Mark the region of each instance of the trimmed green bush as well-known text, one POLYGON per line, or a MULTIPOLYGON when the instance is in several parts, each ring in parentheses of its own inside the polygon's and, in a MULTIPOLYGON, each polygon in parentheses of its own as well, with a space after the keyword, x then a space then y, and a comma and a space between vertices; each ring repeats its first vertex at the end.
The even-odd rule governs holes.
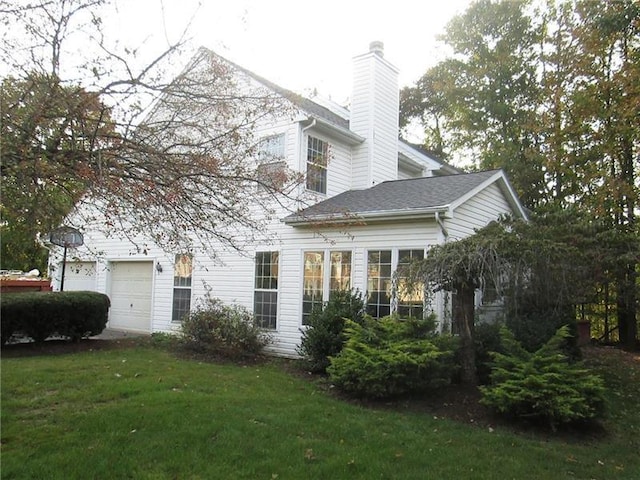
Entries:
POLYGON ((206 297, 198 307, 183 318, 180 331, 180 338, 182 345, 188 349, 201 353, 212 354, 230 358, 250 357, 259 354, 265 346, 271 342, 271 336, 256 324, 253 314, 243 306, 237 305, 226 305, 218 298, 206 297))
POLYGON ((361 294, 356 291, 340 291, 333 292, 328 302, 320 309, 314 309, 309 318, 309 325, 302 329, 301 343, 296 351, 303 358, 309 370, 315 373, 324 373, 329 365, 329 357, 337 355, 342 350, 345 340, 344 330, 346 318, 361 325, 364 317, 364 301, 361 294))
POLYGON ((333 384, 342 391, 353 396, 377 399, 424 391, 445 385, 450 382, 455 369, 454 354, 455 345, 450 339, 442 340, 433 334, 433 319, 425 320, 410 319, 400 320, 392 316, 377 320, 370 317, 365 318, 363 326, 348 320, 345 331, 347 339, 343 349, 336 357, 330 358, 331 363, 327 370, 333 384))
POLYGON ((544 345, 533 353, 526 351, 507 328, 501 329, 502 345, 507 353, 494 353, 494 367, 491 374, 491 385, 481 387, 482 397, 481 402, 501 414, 522 419, 533 419, 546 422, 554 429, 559 425, 580 421, 591 420, 601 417, 604 410, 605 387, 602 379, 588 370, 579 362, 573 362, 563 351, 570 336, 569 328, 565 326, 557 330, 556 334, 544 345))
POLYGON ((110 304, 109 298, 101 293, 85 291, 73 292, 38 292, 6 293, 1 296, 2 336, 3 344, 7 342, 13 334, 21 333, 27 335, 37 342, 41 342, 53 335, 67 337, 75 341, 81 338, 98 334, 103 331, 107 323, 110 304))
POLYGON ((503 326, 499 323, 481 323, 474 326, 473 338, 475 351, 475 357, 478 380, 480 384, 484 385, 490 383, 490 377, 493 364, 493 353, 496 352, 504 353, 502 348, 500 331, 503 326))

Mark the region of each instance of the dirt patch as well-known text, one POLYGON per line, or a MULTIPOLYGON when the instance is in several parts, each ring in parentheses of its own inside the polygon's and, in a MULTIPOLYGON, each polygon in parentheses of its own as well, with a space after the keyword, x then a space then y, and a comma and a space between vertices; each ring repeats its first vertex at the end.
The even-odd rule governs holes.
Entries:
POLYGON ((2 358, 29 357, 47 355, 60 355, 90 351, 101 350, 130 348, 139 345, 141 341, 139 338, 107 339, 96 339, 90 338, 74 342, 63 340, 49 340, 40 343, 30 342, 26 342, 3 345, 1 349, 2 358))

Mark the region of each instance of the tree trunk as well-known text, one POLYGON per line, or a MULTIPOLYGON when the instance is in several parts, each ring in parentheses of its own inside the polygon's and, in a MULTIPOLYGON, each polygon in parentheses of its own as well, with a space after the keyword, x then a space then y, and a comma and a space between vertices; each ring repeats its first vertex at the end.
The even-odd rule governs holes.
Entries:
POLYGON ((472 285, 465 283, 460 283, 456 289, 457 293, 454 297, 453 314, 453 321, 460 338, 461 346, 460 350, 461 370, 461 382, 467 385, 477 385, 478 382, 475 358, 475 349, 473 337, 473 331, 475 311, 474 299, 475 295, 475 290, 472 285))
POLYGON ((625 349, 634 350, 637 346, 637 335, 638 333, 636 315, 637 311, 636 279, 637 275, 635 269, 635 265, 631 264, 624 269, 618 279, 617 311, 620 342, 625 349))

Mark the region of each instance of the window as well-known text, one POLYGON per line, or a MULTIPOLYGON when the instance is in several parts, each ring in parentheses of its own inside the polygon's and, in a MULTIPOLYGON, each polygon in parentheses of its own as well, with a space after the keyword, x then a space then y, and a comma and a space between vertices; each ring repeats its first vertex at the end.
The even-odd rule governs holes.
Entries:
POLYGON ((502 298, 500 294, 499 282, 503 280, 500 278, 495 279, 491 278, 486 278, 482 280, 481 291, 481 304, 485 306, 489 305, 493 305, 500 304, 502 298))
POLYGON ((305 252, 303 263, 304 267, 303 278, 303 324, 308 324, 308 319, 314 308, 321 307, 323 302, 323 289, 324 277, 323 273, 324 259, 324 252, 305 252))
POLYGON ((260 182, 260 187, 270 190, 279 190, 285 185, 288 179, 287 177, 285 155, 285 133, 266 137, 261 140, 258 146, 258 157, 259 165, 257 166, 256 177, 257 181, 260 182))
POLYGON ((174 269, 174 283, 173 294, 172 317, 172 322, 180 322, 185 315, 189 313, 191 302, 191 288, 192 282, 193 260, 192 256, 188 254, 178 254, 175 256, 174 269))
POLYGON ((340 251, 338 252, 331 252, 330 257, 330 294, 337 291, 351 290, 351 251, 340 251))
POLYGON ((258 148, 258 158, 261 163, 266 163, 277 162, 283 159, 285 155, 285 133, 269 136, 261 139, 258 148))
POLYGON ((424 283, 411 284, 409 280, 413 272, 413 263, 418 260, 424 258, 424 250, 420 249, 413 249, 411 250, 399 250, 398 259, 397 298, 397 312, 401 317, 423 318, 424 312, 424 283))
POLYGON ((257 252, 255 260, 255 280, 254 303, 254 314, 257 324, 263 328, 272 329, 276 328, 277 313, 279 256, 279 252, 257 252))
POLYGON ((306 185, 307 189, 316 192, 326 194, 327 188, 327 171, 328 149, 328 145, 325 141, 309 136, 307 143, 307 156, 306 185))
POLYGON ((349 290, 351 286, 351 251, 310 251, 303 254, 303 289, 302 312, 302 324, 307 326, 310 315, 314 308, 322 306, 330 297, 332 293, 341 290, 349 290))
POLYGON ((391 313, 392 285, 392 254, 391 250, 374 250, 368 252, 367 262, 367 313, 375 318, 381 318, 391 313))
POLYGON ((404 317, 422 318, 424 310, 424 287, 420 285, 410 286, 408 280, 412 262, 424 256, 424 249, 410 249, 398 251, 386 250, 368 250, 367 261, 367 313, 375 318, 381 318, 395 312, 404 317), (393 271, 397 271, 397 275, 394 279, 393 271))

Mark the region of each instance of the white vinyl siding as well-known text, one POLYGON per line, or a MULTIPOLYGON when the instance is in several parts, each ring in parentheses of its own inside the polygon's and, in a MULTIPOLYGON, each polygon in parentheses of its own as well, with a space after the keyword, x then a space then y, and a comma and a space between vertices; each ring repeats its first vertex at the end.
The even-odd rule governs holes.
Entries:
MULTIPOLYGON (((67 262, 65 269, 64 287, 64 291, 96 291, 96 262, 84 262, 76 261, 74 262, 67 262)), ((62 264, 59 268, 62 275, 62 264)))
POLYGON ((447 219, 446 223, 451 239, 460 239, 472 235, 478 229, 497 219, 502 214, 512 213, 512 211, 500 189, 496 184, 492 184, 457 208, 454 213, 453 218, 447 219))

